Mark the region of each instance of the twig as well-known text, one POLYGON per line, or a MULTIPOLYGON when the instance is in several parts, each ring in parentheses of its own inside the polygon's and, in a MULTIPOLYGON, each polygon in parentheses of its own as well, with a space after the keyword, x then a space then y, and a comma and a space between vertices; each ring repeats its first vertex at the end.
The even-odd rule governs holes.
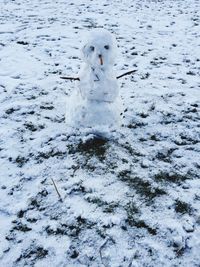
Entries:
POLYGON ((138 70, 131 70, 133 71, 129 71, 120 75, 116 77, 118 79, 126 75, 129 75, 137 71, 138 70))
POLYGON ((72 80, 76 80, 80 81, 80 78, 78 77, 59 77, 62 79, 69 80, 74 81, 72 80))
POLYGON ((63 202, 61 195, 59 192, 57 187, 52 177, 51 179, 52 181, 56 191, 58 195, 60 201, 63 202))
POLYGON ((132 267, 132 263, 133 263, 134 256, 132 256, 128 265, 128 267, 132 267))
POLYGON ((103 259, 102 252, 103 248, 107 245, 108 241, 110 241, 111 240, 114 245, 115 243, 115 241, 112 237, 108 236, 105 242, 100 246, 99 251, 100 256, 102 264, 106 267, 107 266, 103 263, 103 259))
MULTIPOLYGON (((126 75, 129 75, 136 72, 138 70, 133 70, 129 71, 120 75, 115 78, 118 79, 126 75)), ((62 79, 69 80, 73 81, 76 80, 80 81, 80 78, 78 77, 62 77, 64 76, 60 77, 62 79)), ((99 79, 97 75, 98 81, 99 79)))
MULTIPOLYGON (((139 257, 139 253, 138 255, 139 251, 137 249, 133 254, 131 258, 130 257, 130 262, 129 262, 127 267, 133 267, 133 263, 134 259, 138 258, 139 257)), ((134 266, 135 266, 135 265, 134 264, 134 266)))

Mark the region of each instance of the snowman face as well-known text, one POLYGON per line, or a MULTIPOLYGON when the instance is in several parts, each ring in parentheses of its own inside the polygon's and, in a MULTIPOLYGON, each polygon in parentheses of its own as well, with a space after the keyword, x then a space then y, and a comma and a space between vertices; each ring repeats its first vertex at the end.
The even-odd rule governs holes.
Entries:
POLYGON ((89 65, 94 68, 99 68, 97 67, 104 68, 108 68, 114 64, 114 58, 116 45, 113 37, 108 31, 101 29, 94 29, 90 34, 82 50, 83 54, 83 58, 85 62, 89 65))

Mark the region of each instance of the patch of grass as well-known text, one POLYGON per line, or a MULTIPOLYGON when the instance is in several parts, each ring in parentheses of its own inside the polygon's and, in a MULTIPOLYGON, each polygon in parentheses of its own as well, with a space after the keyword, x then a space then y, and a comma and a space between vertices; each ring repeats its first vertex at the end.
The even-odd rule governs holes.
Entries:
POLYGON ((42 205, 42 203, 45 198, 48 194, 48 191, 45 189, 44 189, 39 192, 38 193, 35 197, 31 197, 29 201, 28 210, 32 210, 35 209, 41 211, 45 209, 45 206, 42 205))
POLYGON ((111 202, 109 203, 97 197, 87 197, 86 201, 87 200, 90 203, 96 204, 98 207, 102 207, 103 208, 103 212, 110 213, 114 212, 115 208, 116 208, 120 205, 119 204, 115 202, 111 202))
POLYGON ((176 173, 172 174, 166 173, 168 172, 161 172, 157 174, 154 177, 154 179, 158 182, 170 182, 174 183, 179 184, 187 179, 187 177, 176 173))
POLYGON ((48 254, 48 250, 45 249, 41 246, 31 246, 31 247, 24 251, 16 261, 16 263, 24 259, 30 259, 34 261, 34 262, 39 259, 41 259, 47 256, 48 254))
POLYGON ((90 203, 96 204, 98 207, 101 207, 107 204, 107 202, 102 200, 103 199, 101 199, 97 197, 87 197, 87 199, 86 200, 90 203))
POLYGON ((130 180, 131 182, 131 178, 132 174, 131 176, 131 170, 122 170, 124 171, 120 171, 118 174, 118 178, 119 176, 120 180, 127 182, 130 180))
POLYGON ((191 205, 185 202, 178 200, 176 200, 174 207, 175 207, 175 211, 178 213, 184 214, 188 213, 186 214, 190 214, 192 213, 192 209, 191 205))
POLYGON ((161 137, 158 135, 154 134, 150 136, 150 140, 155 141, 161 141, 161 137))
POLYGON ((139 116, 143 118, 146 118, 150 115, 148 113, 142 112, 138 114, 139 116))
POLYGON ((26 211, 22 210, 21 210, 17 213, 17 217, 20 218, 24 217, 24 215, 26 211))
POLYGON ((156 235, 157 234, 157 230, 154 228, 153 228, 146 224, 146 222, 142 220, 137 220, 139 221, 135 221, 134 227, 135 226, 138 228, 144 228, 152 235, 156 235))
POLYGON ((62 226, 55 228, 57 229, 52 229, 49 225, 45 228, 46 233, 49 235, 66 235, 68 234, 68 230, 67 228, 62 226))
POLYGON ((32 132, 34 132, 38 130, 38 127, 31 122, 28 122, 24 123, 25 128, 32 132))
POLYGON ((139 210, 135 203, 131 201, 125 206, 126 213, 127 211, 128 218, 132 219, 134 215, 139 214, 139 210))
POLYGON ((151 234, 154 235, 158 234, 157 233, 156 229, 153 228, 148 225, 147 224, 144 220, 140 220, 138 217, 138 216, 140 213, 138 207, 133 202, 129 202, 125 208, 125 209, 127 213, 127 217, 126 221, 131 227, 144 228, 151 234))
POLYGON ((52 157, 59 157, 64 158, 66 156, 66 152, 64 151, 65 152, 61 151, 56 151, 53 149, 49 150, 51 151, 43 152, 39 152, 37 156, 36 155, 35 159, 41 161, 43 159, 48 159, 52 157))
POLYGON ((72 146, 70 147, 69 152, 71 154, 80 153, 86 156, 91 157, 96 157, 102 160, 105 159, 105 155, 108 147, 108 140, 105 139, 100 137, 95 137, 90 139, 89 139, 85 142, 80 141, 79 143, 76 147, 72 146))
POLYGON ((157 187, 153 187, 149 181, 143 181, 141 178, 137 177, 134 180, 135 185, 137 193, 138 193, 142 196, 146 198, 146 199, 150 201, 154 199, 156 197, 158 197, 167 193, 164 190, 157 187))
POLYGON ((171 162, 171 158, 170 157, 172 153, 177 149, 174 148, 170 148, 172 149, 169 149, 166 153, 160 152, 157 153, 156 158, 162 161, 170 163, 171 162))
POLYGON ((54 109, 54 106, 52 105, 42 105, 41 104, 40 109, 50 110, 54 109))
POLYGON ((14 162, 16 162, 18 166, 19 167, 23 167, 23 165, 29 161, 29 159, 22 156, 18 156, 15 160, 14 162))
POLYGON ((6 110, 5 113, 9 115, 16 111, 17 111, 21 108, 10 108, 6 110))
POLYGON ((18 157, 14 159, 11 157, 8 158, 10 162, 13 162, 17 164, 20 168, 24 166, 24 164, 28 162, 29 160, 29 158, 25 158, 24 156, 19 156, 21 155, 17 156, 18 157))
POLYGON ((140 122, 136 122, 134 123, 134 122, 129 124, 128 123, 127 128, 132 129, 140 128, 146 126, 146 123, 140 122))
POLYGON ((96 224, 80 216, 78 216, 73 222, 67 223, 68 222, 59 224, 57 228, 53 228, 49 225, 45 228, 45 232, 49 235, 62 235, 60 236, 66 235, 68 236, 77 238, 83 229, 90 229, 96 224))
POLYGON ((83 193, 87 193, 87 191, 85 187, 82 183, 82 181, 79 182, 75 184, 74 184, 69 193, 70 194, 74 194, 79 193, 77 194, 83 193))
POLYGON ((32 230, 33 229, 27 226, 28 225, 21 223, 23 222, 17 221, 15 221, 15 225, 12 229, 11 232, 17 230, 15 231, 19 231, 24 232, 24 233, 32 230))
MULTIPOLYGON (((135 156, 139 157, 143 156, 139 150, 135 150, 134 147, 133 149, 130 143, 127 142, 124 144, 120 146, 125 149, 126 151, 127 149, 127 151, 131 156, 135 156)), ((133 158, 131 159, 135 161, 133 162, 137 162, 138 160, 137 158, 133 158)))
POLYGON ((44 129, 45 127, 45 126, 41 124, 42 125, 35 125, 31 122, 25 122, 24 125, 26 129, 32 132, 34 132, 38 130, 44 129))
POLYGON ((145 181, 139 177, 131 175, 131 171, 127 170, 123 171, 121 171, 118 175, 121 181, 125 182, 131 187, 136 190, 136 192, 142 196, 147 201, 151 201, 155 198, 165 194, 167 193, 164 190, 157 187, 153 187, 149 181, 145 181))
POLYGON ((25 41, 17 41, 17 44, 26 45, 30 44, 29 43, 25 41))
POLYGON ((119 205, 118 203, 112 202, 111 203, 107 203, 107 204, 103 210, 103 212, 109 213, 113 213, 115 210, 119 205))

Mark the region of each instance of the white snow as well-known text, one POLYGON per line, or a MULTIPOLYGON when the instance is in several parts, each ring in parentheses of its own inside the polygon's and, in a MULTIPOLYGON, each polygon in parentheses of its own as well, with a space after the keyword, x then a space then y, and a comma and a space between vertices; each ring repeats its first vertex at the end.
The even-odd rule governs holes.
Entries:
MULTIPOLYGON (((199 12, 200 4, 199 0, 131 1, 83 1, 17 0, 13 1, 3 0, 0 4, 1 11, 0 18, 0 168, 0 265, 5 267, 40 266, 65 267, 96 266, 142 266, 199 266, 200 232, 200 101, 200 60, 199 49, 200 17, 199 12), (95 27, 107 29, 117 41, 117 46, 112 67, 112 78, 131 69, 137 69, 136 73, 117 80, 119 95, 123 103, 122 125, 110 131, 105 126, 97 125, 97 116, 92 118, 95 130, 79 129, 72 132, 65 122, 66 102, 78 89, 81 83, 61 80, 59 76, 74 76, 79 75, 83 60, 80 48, 85 45, 86 33, 92 33, 95 27), (57 193, 52 183, 53 178, 64 202, 59 201, 57 193), (98 137, 97 132, 107 132, 107 138, 98 137)), ((99 112, 98 106, 90 106, 87 111, 88 117, 91 111, 99 112)), ((101 116, 104 120, 106 108, 103 103, 101 116)))

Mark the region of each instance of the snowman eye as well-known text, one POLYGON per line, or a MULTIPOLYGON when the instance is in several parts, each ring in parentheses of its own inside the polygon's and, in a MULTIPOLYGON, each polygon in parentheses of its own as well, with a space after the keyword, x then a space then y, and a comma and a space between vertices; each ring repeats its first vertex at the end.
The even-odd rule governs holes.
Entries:
POLYGON ((94 46, 90 46, 90 50, 93 51, 95 50, 95 47, 94 46))
POLYGON ((109 45, 105 45, 104 47, 107 51, 109 49, 109 45))

